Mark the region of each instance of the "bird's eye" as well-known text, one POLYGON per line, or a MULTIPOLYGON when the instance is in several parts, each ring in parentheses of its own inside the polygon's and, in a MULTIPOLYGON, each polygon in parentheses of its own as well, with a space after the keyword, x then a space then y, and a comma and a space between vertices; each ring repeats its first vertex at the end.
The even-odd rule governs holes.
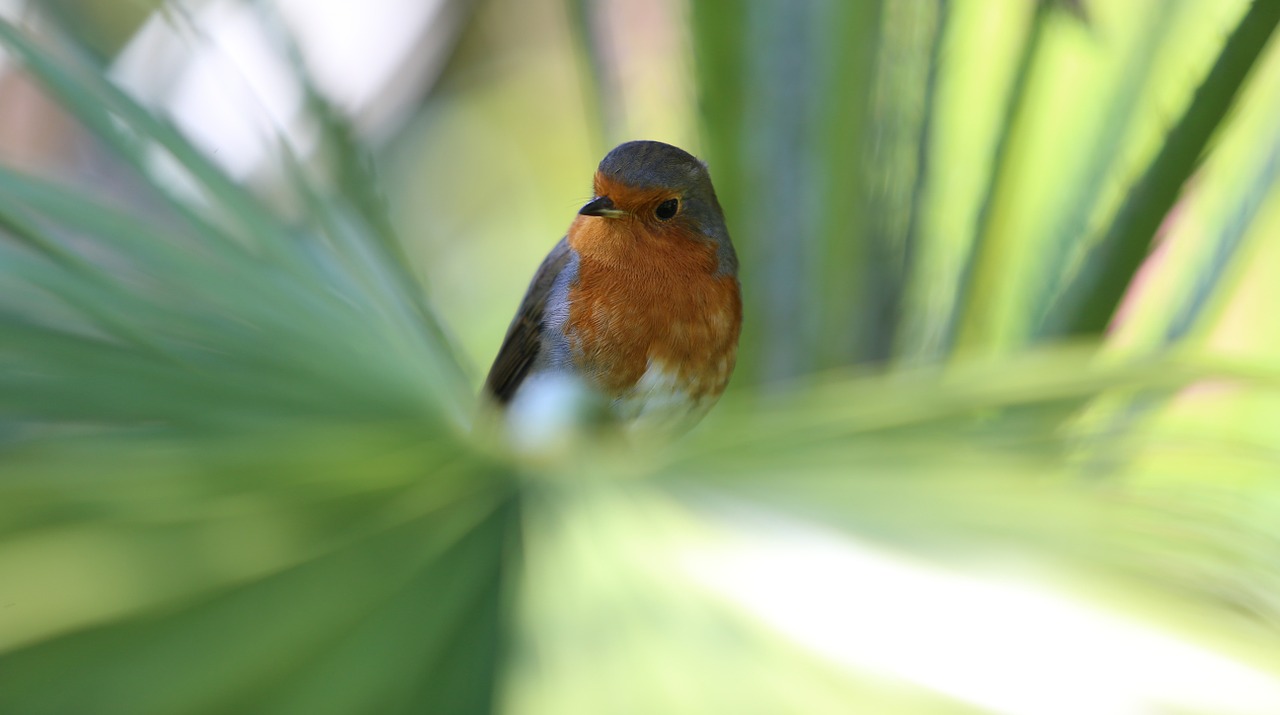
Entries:
POLYGON ((665 201, 658 205, 655 211, 655 216, 660 220, 667 220, 675 216, 679 208, 679 199, 673 198, 665 201))

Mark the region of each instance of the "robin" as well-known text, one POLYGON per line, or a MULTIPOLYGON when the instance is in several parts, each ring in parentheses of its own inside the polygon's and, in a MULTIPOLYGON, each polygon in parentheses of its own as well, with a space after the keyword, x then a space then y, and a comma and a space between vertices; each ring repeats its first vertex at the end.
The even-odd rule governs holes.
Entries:
POLYGON ((594 177, 594 197, 581 208, 568 230, 540 265, 507 332, 484 386, 485 393, 505 408, 519 403, 540 383, 570 380, 605 402, 612 414, 624 422, 689 425, 701 418, 722 393, 734 368, 742 314, 737 258, 705 164, 677 147, 654 141, 632 141, 616 147, 601 161, 594 177))

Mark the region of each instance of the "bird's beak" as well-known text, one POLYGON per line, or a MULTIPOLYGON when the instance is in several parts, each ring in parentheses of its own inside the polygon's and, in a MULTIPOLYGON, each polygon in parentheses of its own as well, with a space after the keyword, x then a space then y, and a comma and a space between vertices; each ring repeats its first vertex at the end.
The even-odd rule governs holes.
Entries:
POLYGON ((610 198, 606 196, 600 196, 590 201, 580 209, 579 214, 587 216, 598 216, 610 218, 616 218, 626 215, 625 211, 615 208, 614 204, 610 198))

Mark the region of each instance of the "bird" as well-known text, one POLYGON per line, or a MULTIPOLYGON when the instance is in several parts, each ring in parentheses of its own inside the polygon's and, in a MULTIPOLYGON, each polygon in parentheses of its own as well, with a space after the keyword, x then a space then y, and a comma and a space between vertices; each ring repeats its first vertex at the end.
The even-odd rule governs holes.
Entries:
POLYGON ((699 421, 723 393, 734 369, 743 315, 737 256, 706 164, 686 151, 666 143, 644 140, 622 143, 604 156, 593 176, 593 196, 577 213, 564 236, 550 251, 534 275, 499 348, 482 390, 491 403, 508 412, 538 392, 536 386, 573 384, 596 402, 611 420, 627 426, 643 425, 673 431, 686 429, 699 421))

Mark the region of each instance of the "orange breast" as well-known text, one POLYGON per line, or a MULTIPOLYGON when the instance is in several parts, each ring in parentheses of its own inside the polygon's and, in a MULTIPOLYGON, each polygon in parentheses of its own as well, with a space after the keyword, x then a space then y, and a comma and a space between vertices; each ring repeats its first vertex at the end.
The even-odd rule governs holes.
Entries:
POLYGON ((742 314, 738 282, 733 275, 718 275, 715 245, 677 226, 660 226, 635 218, 609 219, 579 216, 571 227, 568 242, 578 255, 578 280, 569 290, 570 312, 564 327, 576 362, 584 377, 612 398, 626 397, 650 368, 661 369, 681 392, 696 402, 721 394, 733 369, 742 314))

